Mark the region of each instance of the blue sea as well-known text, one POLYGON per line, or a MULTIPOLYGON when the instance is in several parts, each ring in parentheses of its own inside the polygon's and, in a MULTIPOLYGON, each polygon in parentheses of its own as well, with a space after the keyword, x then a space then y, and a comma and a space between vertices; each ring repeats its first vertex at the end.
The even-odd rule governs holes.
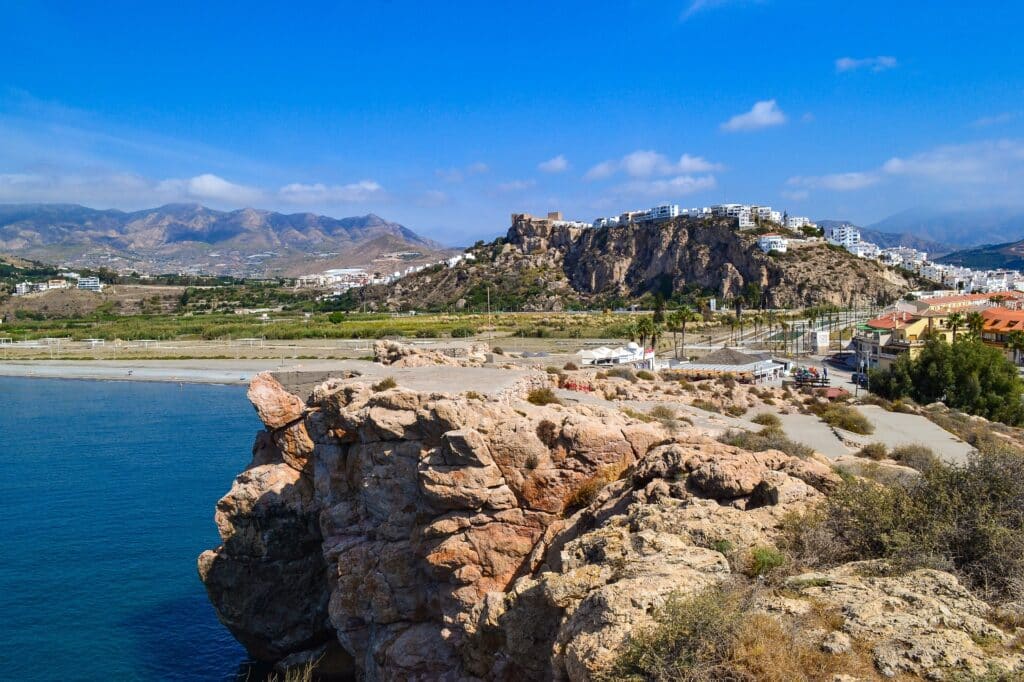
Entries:
POLYGON ((253 436, 261 426, 241 387, 132 382, 0 378, 0 680, 230 680, 251 677, 244 651, 217 620, 195 571, 197 554, 219 543, 213 516, 216 501, 228 490, 235 474, 248 463, 253 436))

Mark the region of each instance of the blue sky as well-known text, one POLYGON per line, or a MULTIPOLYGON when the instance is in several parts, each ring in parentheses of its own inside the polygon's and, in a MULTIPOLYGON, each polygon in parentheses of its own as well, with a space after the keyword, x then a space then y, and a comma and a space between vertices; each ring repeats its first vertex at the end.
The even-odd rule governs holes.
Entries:
POLYGON ((222 209, 247 206, 341 216, 375 212, 449 244, 502 234, 511 212, 560 210, 581 220, 665 201, 694 206, 723 201, 768 203, 796 214, 869 223, 905 208, 1024 204, 1024 53, 1012 30, 1024 20, 1021 3, 814 2, 809 0, 724 0, 474 3, 302 3, 289 10, 281 3, 61 3, 0 0, 0 202, 59 201, 128 209, 192 200, 222 209))

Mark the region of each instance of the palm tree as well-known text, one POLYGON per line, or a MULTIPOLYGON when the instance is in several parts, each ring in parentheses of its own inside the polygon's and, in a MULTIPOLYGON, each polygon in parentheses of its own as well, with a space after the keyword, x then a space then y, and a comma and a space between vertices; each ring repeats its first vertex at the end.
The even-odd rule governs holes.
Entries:
POLYGON ((654 323, 651 317, 643 316, 636 323, 636 331, 640 338, 642 350, 646 350, 646 342, 647 338, 655 334, 654 323))
POLYGON ((686 328, 689 323, 698 321, 701 317, 698 313, 686 306, 673 311, 670 315, 668 320, 669 328, 673 332, 674 358, 679 359, 679 348, 675 344, 675 336, 677 331, 681 333, 682 340, 681 347, 685 356, 685 344, 686 328))
POLYGON ((966 319, 966 324, 972 333, 976 338, 980 338, 985 321, 981 313, 975 311, 967 314, 966 319))
POLYGON ((1007 335, 1006 347, 1014 352, 1014 364, 1019 365, 1020 355, 1021 351, 1024 351, 1024 331, 1018 330, 1014 330, 1007 335))
POLYGON ((947 316, 946 321, 946 326, 952 330, 952 341, 955 342, 957 337, 957 331, 965 322, 964 317, 961 313, 955 312, 947 316))

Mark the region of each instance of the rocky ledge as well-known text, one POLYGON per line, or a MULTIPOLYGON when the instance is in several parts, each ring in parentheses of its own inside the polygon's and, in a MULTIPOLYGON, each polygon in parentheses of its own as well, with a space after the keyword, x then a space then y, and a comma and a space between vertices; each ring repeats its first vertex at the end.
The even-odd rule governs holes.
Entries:
MULTIPOLYGON (((254 657, 270 661, 330 660, 334 672, 372 680, 591 680, 601 678, 629 636, 672 594, 695 592, 728 580, 735 567, 727 557, 774 543, 783 518, 821 500, 840 480, 826 463, 771 451, 752 453, 655 423, 639 422, 613 410, 584 406, 536 406, 515 398, 496 399, 416 392, 398 387, 377 391, 357 378, 327 380, 306 401, 287 392, 271 375, 258 375, 248 393, 267 429, 257 434, 251 463, 216 507, 222 545, 199 556, 199 572, 221 620, 254 657)), ((974 598, 949 574, 929 570, 899 577, 870 577, 847 566, 800 578, 758 603, 758 612, 785 622, 825 603, 840 616, 805 635, 839 656, 852 647, 869 650, 877 674, 939 676, 950 666, 982 673, 995 658, 983 643, 1014 638, 985 619, 988 606, 974 598)), ((998 662, 1008 669, 1020 668, 1020 656, 1003 652, 998 662)))

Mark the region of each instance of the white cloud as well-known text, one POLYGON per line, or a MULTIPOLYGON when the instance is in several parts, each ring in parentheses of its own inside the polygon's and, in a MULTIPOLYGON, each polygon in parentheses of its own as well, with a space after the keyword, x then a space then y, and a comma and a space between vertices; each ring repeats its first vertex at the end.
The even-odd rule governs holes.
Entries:
POLYGON ((186 198, 223 204, 248 205, 259 202, 264 196, 263 192, 259 189, 231 182, 214 174, 206 173, 191 178, 183 179, 170 179, 162 181, 157 185, 157 192, 172 194, 177 198, 186 198))
POLYGON ((295 204, 304 204, 327 205, 345 203, 359 203, 378 198, 384 193, 383 186, 372 180, 363 180, 358 182, 341 185, 291 183, 280 188, 277 195, 282 201, 295 204))
POLYGON ((873 72, 879 72, 894 68, 898 66, 898 62, 896 58, 891 56, 876 56, 872 57, 860 58, 843 57, 835 60, 835 68, 838 73, 853 71, 863 69, 868 69, 873 72))
POLYGON ((981 117, 973 121, 971 125, 975 127, 988 127, 1007 123, 1017 118, 1017 114, 1013 112, 1004 112, 993 115, 981 117))
POLYGON ((724 165, 719 163, 712 163, 699 156, 693 156, 684 153, 680 158, 676 166, 679 171, 685 173, 694 173, 716 171, 720 171, 724 169, 724 165))
POLYGON ((810 191, 803 189, 797 190, 785 190, 780 193, 782 197, 795 201, 803 201, 810 197, 810 191))
POLYGON ((669 178, 650 180, 638 180, 629 182, 617 188, 616 192, 621 195, 632 196, 641 195, 647 197, 656 197, 666 200, 676 196, 687 195, 714 188, 717 184, 714 176, 710 175, 699 176, 689 175, 681 175, 669 178))
POLYGON ((634 178, 644 178, 652 176, 661 176, 677 174, 705 173, 722 170, 724 166, 718 163, 713 163, 702 157, 684 153, 677 162, 672 162, 664 155, 652 150, 638 150, 624 156, 618 161, 609 160, 593 166, 584 177, 591 180, 608 178, 620 171, 634 178))
POLYGON ((975 205, 993 200, 1019 204, 1019 188, 1024 182, 1024 140, 989 140, 964 144, 942 146, 923 152, 901 157, 892 157, 875 169, 813 176, 796 176, 789 179, 786 184, 795 191, 821 189, 841 192, 854 191, 880 184, 911 183, 913 190, 923 196, 930 191, 943 200, 957 200, 975 205))
POLYGON ((605 161, 595 165, 588 170, 584 177, 588 180, 596 180, 605 179, 612 176, 616 172, 617 164, 613 161, 605 161))
POLYGON ((880 179, 877 173, 871 172, 847 172, 813 176, 798 176, 792 177, 787 180, 788 185, 795 187, 827 189, 837 191, 853 191, 865 188, 877 183, 880 179))
POLYGON ((481 162, 476 162, 471 164, 467 168, 467 174, 471 175, 475 175, 487 173, 490 170, 488 164, 481 162))
POLYGON ((460 183, 467 177, 484 174, 490 170, 488 164, 481 162, 475 162, 463 168, 457 168, 439 169, 435 171, 435 175, 440 179, 446 182, 453 183, 460 183))
POLYGON ((696 14, 729 5, 746 4, 749 2, 758 2, 764 0, 690 0, 689 4, 682 12, 680 16, 680 21, 686 21, 696 14))
POLYGON ((463 182, 464 176, 461 170, 457 169, 438 169, 435 173, 438 178, 446 182, 453 183, 463 182))
POLYGON ((500 192, 519 192, 531 188, 536 184, 534 180, 514 180, 506 182, 499 183, 496 189, 500 192))
POLYGON ((566 171, 569 167, 568 161, 564 155, 560 154, 559 155, 546 161, 542 162, 537 166, 539 170, 546 173, 560 173, 566 171))
POLYGON ((749 111, 732 117, 727 121, 721 124, 721 129, 727 132, 751 131, 784 124, 787 120, 785 114, 779 107, 775 99, 756 102, 749 111))
POLYGON ((926 179, 932 182, 947 184, 987 184, 1020 183, 1024 178, 1024 142, 1017 140, 995 140, 956 145, 942 146, 929 151, 903 158, 894 156, 883 164, 882 170, 889 175, 926 179))

